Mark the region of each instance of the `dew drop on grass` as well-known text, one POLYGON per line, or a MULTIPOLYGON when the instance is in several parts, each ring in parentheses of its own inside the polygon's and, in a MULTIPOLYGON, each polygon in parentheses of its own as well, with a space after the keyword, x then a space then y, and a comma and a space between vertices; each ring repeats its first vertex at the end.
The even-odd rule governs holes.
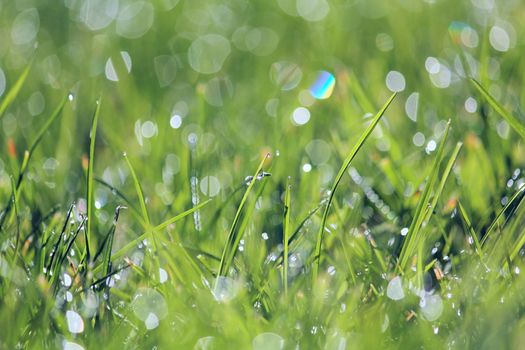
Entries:
POLYGON ((409 229, 407 227, 403 227, 405 228, 402 228, 400 232, 402 236, 406 236, 408 233, 409 229))
POLYGON ((66 288, 67 287, 71 286, 72 282, 72 280, 70 276, 66 273, 64 273, 63 278, 63 284, 66 288))
POLYGON ((82 333, 84 330, 84 324, 83 320, 80 315, 76 312, 71 310, 66 311, 66 316, 68 327, 69 332, 76 334, 78 333, 82 333))
POLYGON ((302 168, 303 172, 308 173, 312 170, 312 168, 311 164, 307 163, 305 164, 304 164, 302 168))
POLYGON ((84 347, 74 342, 64 340, 63 343, 63 350, 84 350, 84 347))
POLYGON ((432 295, 427 294, 421 298, 420 305, 422 317, 429 321, 434 321, 438 319, 441 315, 443 311, 443 304, 442 299, 438 294, 432 295))
POLYGON ((252 350, 279 350, 284 349, 284 345, 285 341, 281 336, 275 333, 268 332, 266 333, 262 333, 253 338, 252 345, 252 350))
POLYGON ((212 291, 213 296, 217 302, 227 302, 235 298, 239 291, 239 286, 236 281, 229 277, 223 276, 219 276, 212 291))
POLYGON ((167 271, 161 268, 159 268, 159 282, 161 283, 165 283, 168 279, 168 275, 167 271))
POLYGON ((168 310, 168 306, 164 298, 160 293, 153 289, 147 288, 140 288, 134 297, 132 303, 132 307, 133 311, 138 318, 144 322, 149 318, 150 318, 149 322, 153 322, 152 321, 150 314, 154 314, 156 318, 160 320, 167 316, 168 310))
POLYGON ((151 313, 150 312, 144 321, 145 325, 145 327, 149 330, 151 330, 157 328, 159 324, 159 320, 156 314, 152 312, 151 313))
POLYGON ((262 235, 261 235, 263 240, 268 240, 269 238, 268 233, 264 232, 263 231, 262 235))
POLYGON ((396 276, 388 283, 387 290, 387 297, 393 300, 399 300, 404 299, 405 295, 403 290, 401 277, 397 276, 396 276))

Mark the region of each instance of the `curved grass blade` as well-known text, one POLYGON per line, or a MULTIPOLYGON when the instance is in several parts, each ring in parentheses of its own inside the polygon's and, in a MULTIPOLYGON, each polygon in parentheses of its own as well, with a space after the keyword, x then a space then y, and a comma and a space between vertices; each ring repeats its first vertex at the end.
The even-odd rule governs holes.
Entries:
MULTIPOLYGON (((480 242, 482 246, 486 243, 487 239, 491 236, 494 230, 498 224, 500 219, 504 213, 508 212, 509 208, 519 206, 519 205, 525 197, 524 193, 525 189, 525 186, 523 186, 512 196, 508 202, 499 212, 494 219, 483 237, 480 242)), ((505 222, 509 219, 507 218, 505 222)))
POLYGON ((248 196, 252 189, 256 181, 257 177, 260 173, 266 160, 271 156, 268 153, 262 160, 259 165, 256 171, 251 179, 240 203, 229 231, 228 238, 222 254, 216 281, 218 281, 218 277, 223 276, 229 270, 230 264, 226 261, 232 261, 226 258, 231 255, 231 252, 235 252, 237 248, 235 245, 235 230, 239 222, 241 215, 242 210, 244 207, 248 198, 248 196))
POLYGON ((363 134, 361 136, 356 144, 344 162, 338 173, 330 191, 329 197, 323 214, 321 223, 317 238, 316 246, 315 250, 313 271, 314 281, 317 279, 317 272, 319 267, 323 236, 327 219, 330 209, 331 203, 335 194, 335 192, 340 182, 348 167, 376 126, 385 112, 396 96, 395 92, 387 101, 374 118, 363 134))
MULTIPOLYGON (((24 157, 16 183, 14 190, 16 191, 16 197, 19 197, 19 195, 25 174, 27 170, 30 160, 36 149, 40 143, 44 135, 48 130, 56 119, 60 116, 63 109, 67 100, 67 96, 65 96, 38 132, 36 137, 27 151, 24 153, 24 157)), ((12 201, 10 200, 2 213, 4 215, 0 215, 0 232, 12 206, 12 201)), ((15 193, 13 192, 11 199, 14 197, 15 193)))
POLYGON ((138 197, 142 215, 143 220, 146 224, 149 227, 151 223, 150 220, 145 201, 143 194, 142 188, 139 182, 133 167, 126 153, 123 154, 131 174, 136 192, 138 197))
POLYGON ((123 256, 132 248, 136 246, 138 242, 144 239, 153 232, 159 231, 174 223, 200 209, 211 202, 212 198, 194 207, 164 222, 145 232, 120 249, 112 255, 112 260, 117 259, 123 256))
POLYGON ((4 113, 17 96, 23 85, 25 81, 32 66, 32 61, 26 67, 18 79, 13 86, 8 92, 5 97, 0 104, 0 120, 4 113))
POLYGON ((89 245, 90 243, 93 219, 94 191, 94 186, 93 184, 94 180, 93 170, 94 164, 95 142, 96 140, 97 126, 100 113, 101 99, 98 99, 96 107, 92 121, 92 125, 90 135, 89 161, 88 165, 87 180, 87 221, 85 234, 86 242, 86 259, 89 265, 90 259, 90 249, 89 245))
MULTIPOLYGON (((416 248, 420 238, 419 233, 423 223, 429 218, 433 210, 433 206, 429 202, 433 187, 438 175, 440 165, 442 161, 443 157, 445 143, 450 129, 450 121, 449 121, 435 159, 427 181, 427 183, 418 203, 415 214, 410 226, 401 251, 399 259, 399 267, 401 271, 404 271, 406 265, 412 254, 416 248), (429 211, 429 205, 431 206, 429 211)), ((432 202, 434 206, 437 201, 438 192, 432 202)), ((446 180, 445 176, 442 177, 446 180)))
POLYGON ((290 177, 288 177, 287 182, 285 196, 284 204, 283 233, 283 248, 284 246, 283 255, 283 275, 282 277, 284 286, 285 294, 286 296, 288 293, 288 263, 289 247, 290 225, 290 219, 291 197, 291 190, 290 177))
POLYGON ((488 91, 477 81, 471 78, 471 81, 475 87, 480 93, 487 101, 492 108, 502 117, 503 117, 508 124, 525 140, 525 127, 522 122, 515 117, 509 113, 498 103, 494 97, 490 95, 488 91))

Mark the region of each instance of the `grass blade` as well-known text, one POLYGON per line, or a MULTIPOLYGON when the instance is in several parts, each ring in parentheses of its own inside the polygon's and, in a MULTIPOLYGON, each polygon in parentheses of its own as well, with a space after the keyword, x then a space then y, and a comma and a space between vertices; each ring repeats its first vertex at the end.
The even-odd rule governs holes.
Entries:
POLYGON ((142 215, 143 220, 149 228, 150 224, 151 224, 146 205, 142 189, 135 172, 133 167, 126 153, 123 154, 133 179, 135 189, 138 197, 142 215))
POLYGON ((90 242, 93 223, 94 187, 94 177, 93 173, 94 161, 95 145, 98 121, 100 113, 101 102, 99 98, 96 107, 92 121, 92 125, 90 135, 89 160, 88 164, 87 181, 87 221, 85 234, 86 240, 86 260, 89 265, 90 259, 90 248, 89 246, 90 242))
POLYGON ((242 198, 229 231, 228 238, 225 246, 223 252, 217 275, 217 277, 225 275, 229 268, 230 263, 226 263, 231 260, 227 258, 231 252, 235 252, 236 248, 234 243, 235 237, 235 230, 240 219, 241 213, 246 203, 248 196, 252 189, 256 181, 257 177, 261 172, 264 164, 266 160, 271 156, 268 153, 262 160, 248 185, 248 186, 242 198))
POLYGON ((432 210, 428 210, 429 202, 433 187, 438 175, 439 167, 443 158, 444 148, 445 144, 450 128, 450 123, 449 121, 439 148, 426 185, 422 195, 418 203, 415 214, 404 242, 399 258, 399 267, 401 271, 404 271, 407 263, 414 251, 420 239, 418 234, 422 225, 432 212, 432 210))
POLYGON ((525 127, 522 121, 519 120, 511 114, 506 111, 496 100, 495 98, 491 96, 489 92, 477 81, 475 79, 471 79, 471 81, 475 87, 480 93, 487 101, 492 108, 502 117, 503 117, 508 124, 525 140, 525 127))
POLYGON ((26 67, 18 79, 13 86, 8 92, 5 97, 0 104, 0 120, 4 113, 12 102, 14 101, 22 87, 25 81, 32 66, 32 61, 26 67))
POLYGON ((145 232, 120 249, 112 255, 112 260, 118 259, 123 256, 132 248, 136 246, 138 242, 144 239, 153 232, 159 231, 174 223, 200 209, 211 202, 212 198, 194 207, 164 222, 145 232))
POLYGON ((376 115, 370 124, 360 138, 344 162, 337 175, 331 189, 330 193, 323 215, 319 231, 317 237, 317 241, 315 250, 313 271, 314 281, 316 280, 318 268, 319 267, 323 236, 327 218, 335 192, 340 182, 348 167, 376 126, 385 112, 396 96, 395 92, 387 101, 381 109, 376 115))
POLYGON ((284 246, 283 255, 283 278, 282 276, 284 286, 285 294, 286 296, 288 293, 288 261, 289 247, 290 225, 290 220, 291 198, 291 190, 290 177, 288 177, 286 188, 284 206, 283 234, 283 248, 284 246))

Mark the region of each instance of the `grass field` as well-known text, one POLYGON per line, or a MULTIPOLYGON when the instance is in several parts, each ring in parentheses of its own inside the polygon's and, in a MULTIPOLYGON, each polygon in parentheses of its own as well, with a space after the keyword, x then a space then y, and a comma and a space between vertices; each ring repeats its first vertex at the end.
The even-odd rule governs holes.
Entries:
POLYGON ((525 4, 518 0, 268 0, 150 0, 0 0, 0 349, 383 349, 522 349, 525 342, 525 281, 523 277, 525 246, 525 112, 524 22, 525 4))

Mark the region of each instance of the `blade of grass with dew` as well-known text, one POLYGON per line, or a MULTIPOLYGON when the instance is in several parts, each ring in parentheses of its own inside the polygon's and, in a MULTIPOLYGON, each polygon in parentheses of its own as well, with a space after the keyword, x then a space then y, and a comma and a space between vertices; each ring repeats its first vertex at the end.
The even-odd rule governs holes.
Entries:
POLYGON ((257 177, 262 170, 263 166, 266 161, 270 156, 270 154, 266 154, 266 155, 261 161, 250 181, 246 190, 242 198, 229 231, 227 241, 224 247, 217 275, 217 280, 218 282, 218 277, 223 276, 229 268, 229 264, 226 263, 227 257, 231 251, 235 251, 236 247, 232 246, 234 241, 235 230, 239 221, 242 211, 248 198, 248 196, 257 180, 257 177))
POLYGON ((497 101, 479 82, 474 79, 470 79, 474 86, 487 101, 492 108, 522 137, 525 141, 525 127, 522 122, 511 114, 506 111, 497 101))
MULTIPOLYGON (((145 232, 138 237, 134 239, 116 252, 112 256, 113 261, 123 256, 132 248, 136 246, 138 242, 150 235, 150 231, 156 232, 161 230, 198 210, 202 208, 208 204, 213 200, 209 199, 209 200, 205 201, 194 207, 181 213, 174 217, 169 219, 166 221, 145 232)), ((99 269, 97 268, 95 271, 99 269)))
MULTIPOLYGON (((482 247, 483 247, 488 239, 492 234, 497 226, 502 215, 513 206, 518 206, 522 202, 525 197, 524 190, 525 192, 525 186, 523 186, 513 195, 507 203, 498 213, 495 218, 489 226, 480 242, 482 247)), ((507 218, 505 221, 509 220, 507 218)))
POLYGON ((344 162, 338 173, 330 191, 329 197, 323 214, 319 231, 317 235, 317 240, 315 250, 313 271, 314 281, 316 280, 319 265, 322 245, 322 241, 325 227, 332 200, 333 200, 338 185, 350 164, 355 157, 382 117, 387 109, 394 99, 397 93, 394 93, 387 101, 371 122, 354 147, 344 162))
POLYGON ((415 214, 404 242, 402 248, 399 258, 399 267, 402 273, 404 271, 407 263, 414 251, 419 240, 419 236, 418 234, 423 223, 428 214, 428 206, 433 187, 438 175, 439 168, 443 158, 444 149, 446 141, 450 128, 450 123, 449 121, 435 159, 422 195, 421 196, 417 206, 415 214))
MULTIPOLYGON (((19 196, 24 177, 28 167, 30 159, 31 159, 36 149, 40 143, 45 133, 46 133, 53 123, 61 114, 67 100, 67 96, 65 96, 54 111, 51 114, 42 127, 38 132, 36 137, 29 148, 24 154, 24 158, 21 166, 19 175, 16 183, 15 190, 18 193, 15 195, 19 196)), ((9 201, 0 219, 0 231, 11 209, 12 201, 9 201)))
POLYGON ((85 253, 86 261, 89 266, 90 260, 90 241, 92 237, 93 223, 94 215, 93 217, 94 194, 94 176, 93 172, 94 166, 95 146, 98 120, 100 115, 101 101, 101 97, 96 102, 96 106, 92 121, 92 125, 90 135, 89 158, 88 162, 87 181, 87 223, 85 233, 86 243, 85 241, 86 248, 85 253))
POLYGON ((139 202, 143 220, 147 225, 146 229, 150 228, 151 224, 145 201, 143 194, 142 188, 138 179, 135 171, 126 153, 123 153, 123 156, 130 171, 134 185, 135 189, 139 202))
POLYGON ((263 182, 261 186, 260 185, 252 200, 248 201, 244 208, 246 208, 238 225, 237 231, 234 237, 233 243, 230 245, 235 248, 233 250, 232 248, 227 256, 225 264, 229 266, 233 263, 238 247, 248 226, 252 221, 251 219, 255 210, 257 204, 257 200, 261 197, 267 182, 263 182))
POLYGON ((283 226, 283 278, 282 276, 284 286, 285 296, 288 294, 288 263, 289 247, 290 225, 291 196, 291 190, 290 177, 288 177, 286 186, 285 195, 284 205, 283 226))
POLYGON ((0 104, 0 120, 4 113, 10 105, 16 98, 24 83, 31 69, 32 65, 32 60, 26 67, 15 83, 12 87, 8 92, 5 97, 0 104))
POLYGON ((462 204, 458 200, 458 207, 457 205, 459 215, 466 228, 468 232, 468 233, 473 240, 475 245, 475 248, 476 252, 481 259, 482 257, 482 248, 478 237, 471 223, 471 221, 468 216, 462 204))

